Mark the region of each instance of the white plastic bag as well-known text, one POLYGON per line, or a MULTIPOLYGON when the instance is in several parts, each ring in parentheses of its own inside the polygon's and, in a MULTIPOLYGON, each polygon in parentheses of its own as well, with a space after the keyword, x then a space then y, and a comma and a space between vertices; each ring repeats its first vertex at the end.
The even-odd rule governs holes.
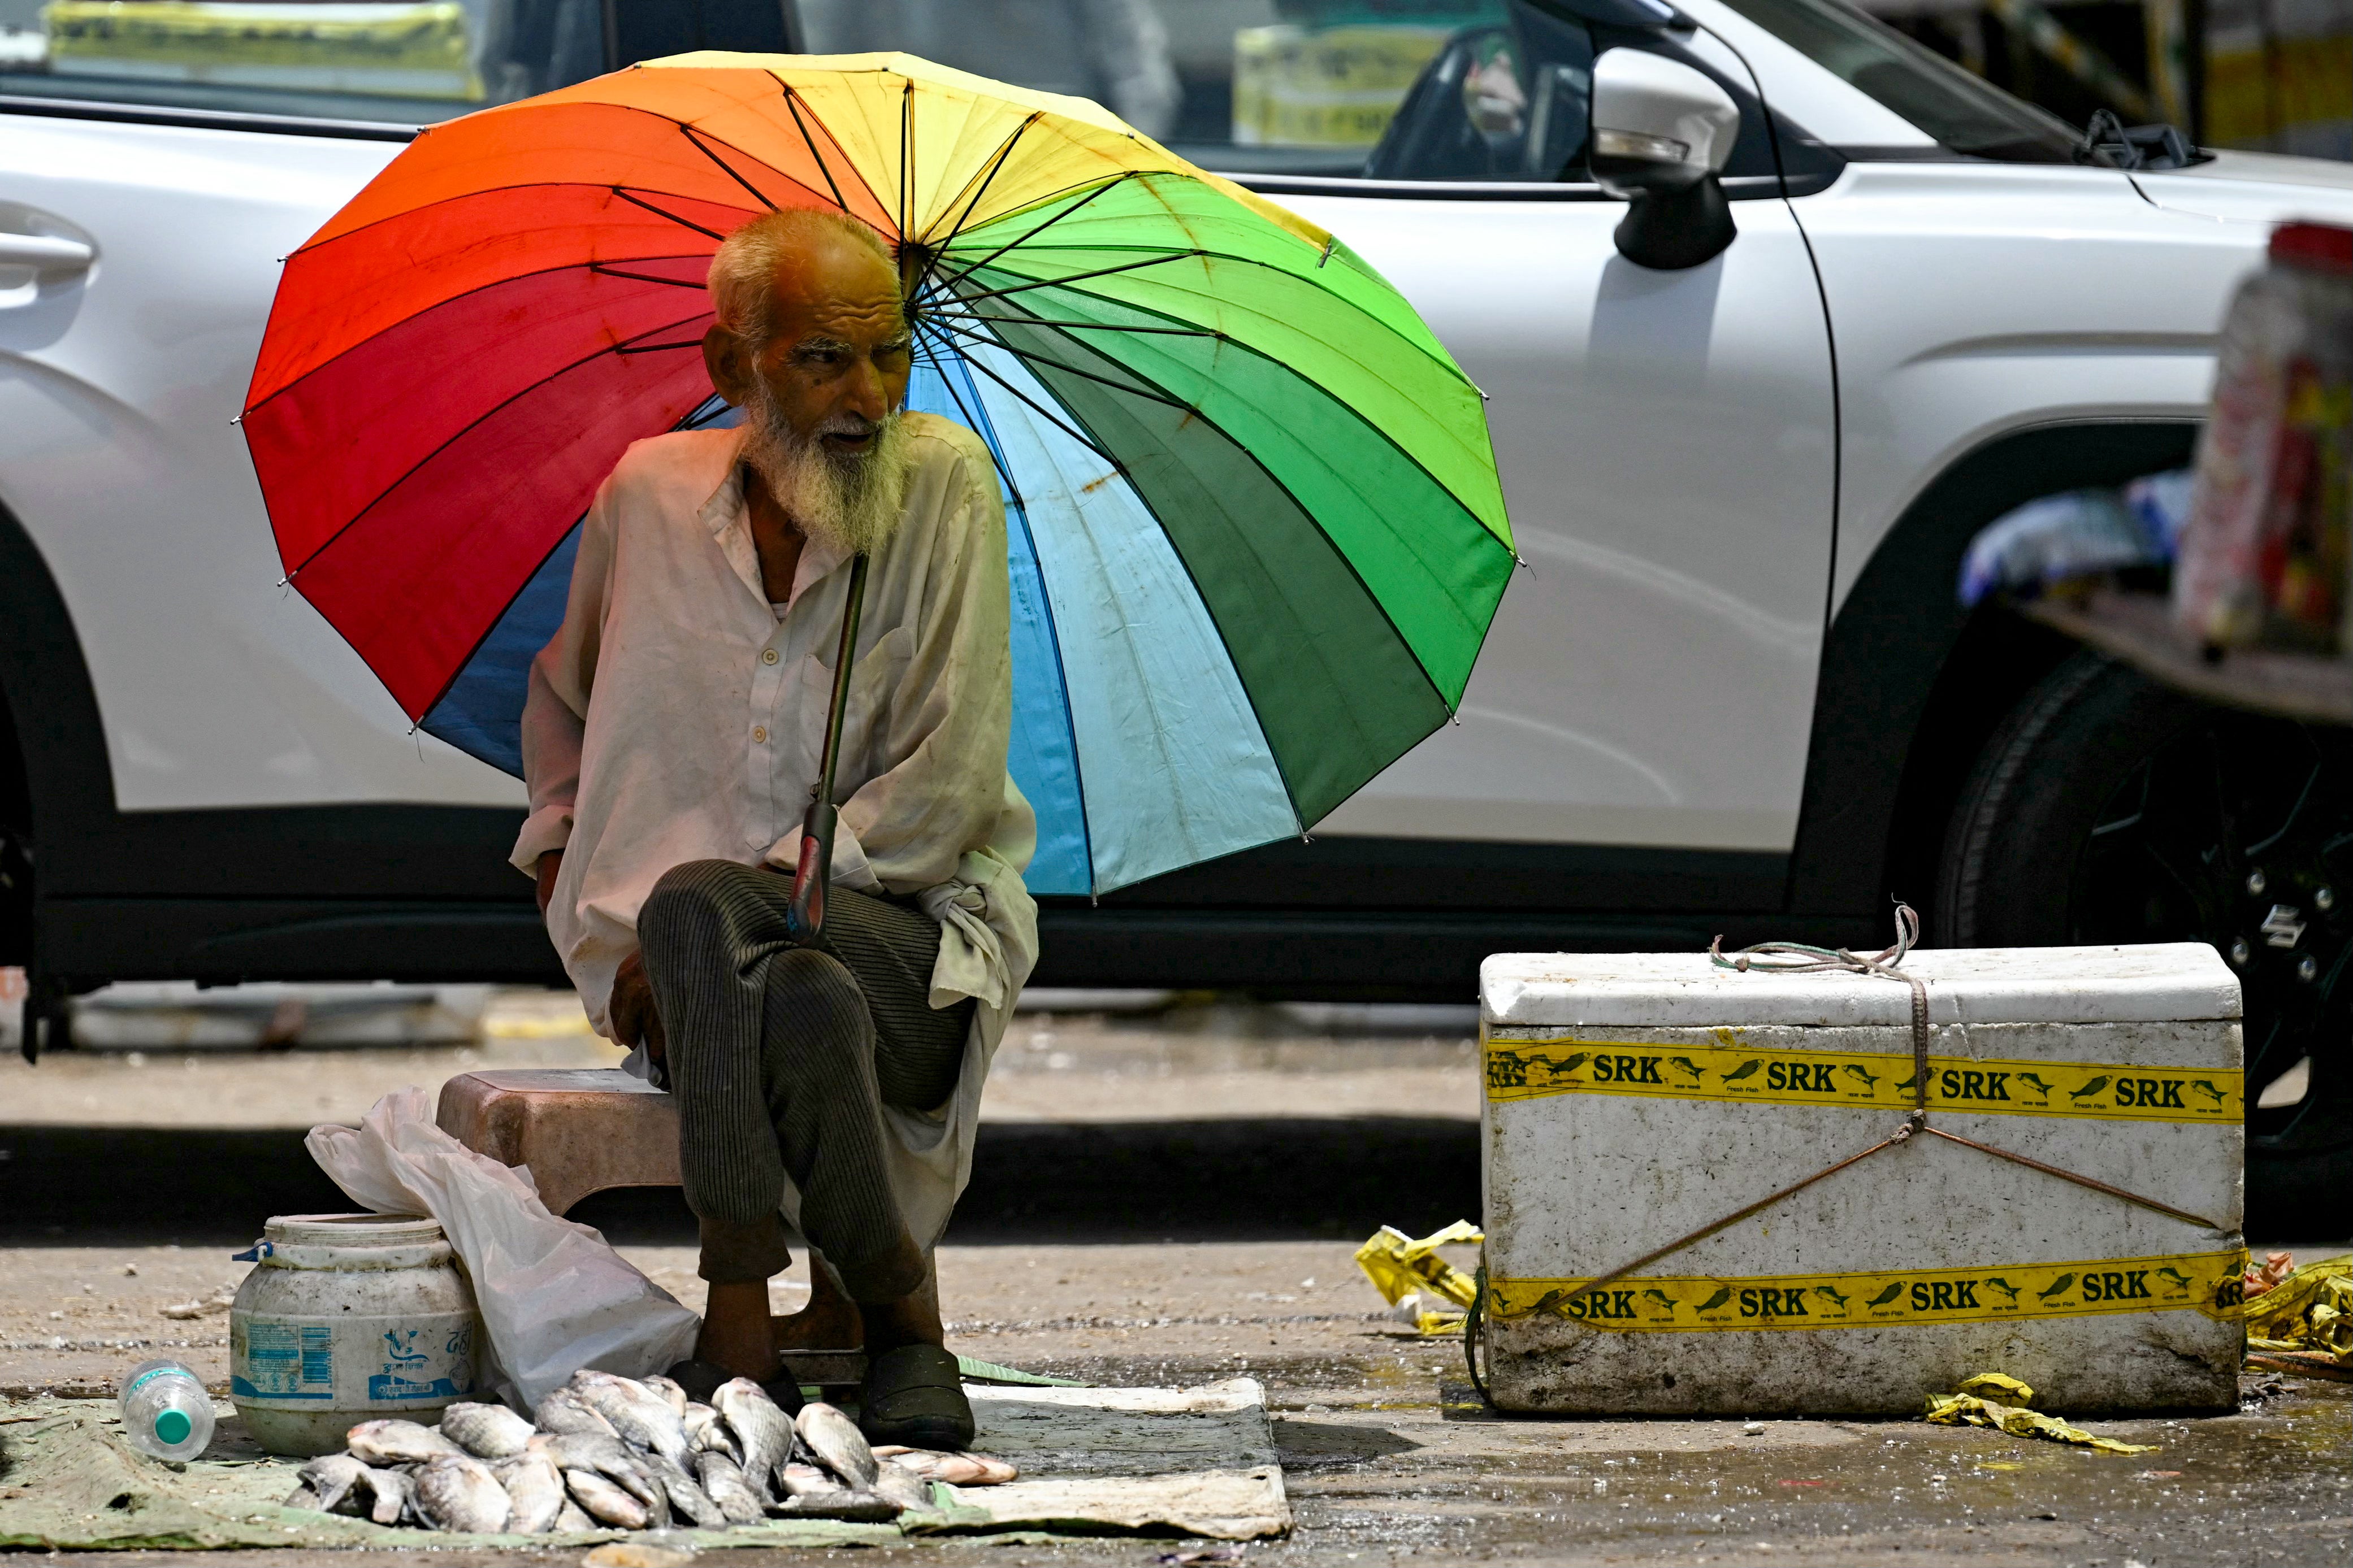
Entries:
POLYGON ((437 1125, 426 1089, 411 1087, 382 1097, 355 1129, 331 1124, 312 1128, 305 1145, 322 1170, 356 1203, 376 1213, 425 1214, 438 1222, 471 1281, 489 1342, 482 1380, 526 1415, 580 1367, 593 1367, 632 1377, 657 1373, 691 1354, 700 1320, 629 1263, 594 1229, 550 1214, 527 1169, 511 1168, 465 1147, 437 1125))

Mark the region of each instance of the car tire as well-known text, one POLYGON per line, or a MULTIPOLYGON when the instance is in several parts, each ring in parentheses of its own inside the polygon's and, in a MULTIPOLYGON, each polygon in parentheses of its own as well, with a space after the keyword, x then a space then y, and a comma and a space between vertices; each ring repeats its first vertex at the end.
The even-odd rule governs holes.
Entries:
POLYGON ((2242 979, 2246 1050, 2248 1226, 2266 1237, 2302 1241, 2341 1238, 2348 1228, 2343 1196, 2353 1184, 2353 732, 2207 705, 2097 654, 2081 653, 2056 668, 1999 725, 1963 785, 1947 833, 1927 940, 1944 947, 2199 941, 2212 944, 2242 979), (2257 1099, 2302 1061, 2305 1094, 2295 1103, 2258 1110, 2257 1099))

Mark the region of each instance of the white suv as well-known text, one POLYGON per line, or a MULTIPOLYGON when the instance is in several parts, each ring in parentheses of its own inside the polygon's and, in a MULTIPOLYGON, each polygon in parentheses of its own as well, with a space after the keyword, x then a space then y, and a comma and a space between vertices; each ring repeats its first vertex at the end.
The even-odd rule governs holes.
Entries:
POLYGON ((2242 957, 2253 1085, 2309 1058, 2302 1100, 2257 1112, 2251 1166, 2258 1205, 2353 1173, 2353 896, 2347 737, 2198 707, 2000 611, 1955 607, 1958 556, 1979 525, 2032 496, 2180 465, 2190 454, 2224 301, 2283 216, 2353 221, 2353 167, 2283 158, 2108 151, 1831 0, 475 0, 244 5, 0 0, 0 963, 30 963, 37 1005, 111 978, 557 978, 525 884, 504 863, 522 802, 516 781, 420 733, 281 576, 235 416, 282 258, 431 120, 678 48, 898 47, 1110 102, 1145 128, 1338 231, 1411 297, 1483 390, 1525 570, 1510 588, 1461 716, 1302 842, 1281 844, 1090 902, 1049 900, 1039 982, 1467 996, 1479 957, 1498 949, 1693 948, 1715 934, 1875 943, 1902 895, 1941 944, 2201 938, 2242 957), (1588 150, 1594 58, 1615 48, 1667 58, 1713 78, 1740 114, 1722 182, 1736 237, 1718 256, 1672 271, 1636 265, 1612 241, 1628 206, 1593 181, 1588 150))

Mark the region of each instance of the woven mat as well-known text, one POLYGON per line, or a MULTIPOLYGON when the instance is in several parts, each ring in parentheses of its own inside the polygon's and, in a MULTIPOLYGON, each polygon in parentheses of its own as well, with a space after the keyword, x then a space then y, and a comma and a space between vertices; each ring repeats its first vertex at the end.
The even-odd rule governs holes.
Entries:
MULTIPOLYGON (((1287 1532, 1291 1518, 1259 1384, 1240 1379, 1194 1389, 1088 1389, 969 1388, 981 1432, 976 1447, 1015 1461, 1026 1479, 997 1488, 934 1488, 937 1507, 886 1525, 784 1519, 733 1529, 661 1531, 661 1539, 704 1547, 872 1545, 933 1532, 1145 1531, 1243 1539, 1287 1532)), ((144 1457, 125 1442, 111 1401, 44 1398, 0 1405, 0 1546, 86 1550, 245 1547, 585 1546, 649 1534, 618 1531, 531 1535, 470 1535, 377 1526, 366 1521, 283 1508, 300 1462, 264 1455, 225 1403, 206 1458, 178 1467, 144 1457)))

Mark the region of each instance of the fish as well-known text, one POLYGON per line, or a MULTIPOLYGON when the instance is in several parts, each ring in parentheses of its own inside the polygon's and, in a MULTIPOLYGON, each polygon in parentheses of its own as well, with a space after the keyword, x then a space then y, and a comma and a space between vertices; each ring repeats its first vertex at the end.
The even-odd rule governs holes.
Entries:
POLYGON ((729 1457, 712 1449, 696 1455, 698 1480, 730 1524, 755 1523, 764 1516, 764 1505, 745 1480, 743 1471, 729 1457))
POLYGON ((596 1529, 598 1522, 567 1495, 552 1528, 554 1531, 565 1533, 591 1531, 596 1529))
POLYGON ((445 1458, 470 1458, 459 1445, 438 1432, 412 1421, 390 1418, 358 1423, 346 1432, 346 1446, 352 1457, 364 1464, 378 1467, 404 1464, 420 1464, 445 1458))
POLYGON ((663 1489, 642 1456, 615 1437, 588 1433, 573 1433, 533 1439, 533 1447, 542 1451, 562 1470, 583 1469, 602 1475, 618 1484, 649 1510, 667 1512, 663 1489))
POLYGON ((488 1468, 478 1459, 463 1453, 434 1459, 424 1466, 414 1478, 417 1513, 430 1529, 471 1533, 495 1533, 503 1531, 512 1510, 509 1497, 488 1468))
POLYGON ((1645 1289, 1642 1293, 1645 1298, 1654 1301, 1670 1311, 1673 1310, 1678 1304, 1674 1299, 1653 1288, 1645 1289))
POLYGON ((402 1470, 371 1468, 364 1479, 372 1492, 373 1500, 369 1513, 372 1521, 382 1526, 396 1526, 415 1512, 415 1484, 410 1475, 402 1470))
POLYGON ((2176 1291, 2187 1289, 2192 1282, 2190 1279, 2171 1267, 2162 1267, 2156 1271, 2159 1277, 2170 1281, 2176 1291))
POLYGON ((682 1419, 691 1400, 683 1386, 667 1376, 655 1373, 638 1381, 670 1405, 674 1412, 682 1419))
POLYGON ((1873 1298, 1865 1304, 1869 1307, 1877 1307, 1883 1306, 1894 1300, 1903 1291, 1903 1284, 1899 1281, 1889 1285, 1876 1296, 1873 1298))
POLYGON ((980 1454, 907 1448, 900 1446, 886 1446, 874 1448, 878 1459, 888 1458, 927 1479, 962 1487, 1000 1484, 1018 1479, 1018 1469, 1008 1461, 980 1454))
POLYGON ((775 1498, 770 1479, 790 1456, 795 1430, 791 1421, 756 1383, 739 1377, 719 1386, 711 1401, 724 1419, 743 1455, 741 1467, 748 1485, 765 1505, 775 1498))
POLYGON ((930 1509, 933 1504, 930 1480, 892 1460, 878 1460, 876 1464, 876 1480, 871 1489, 874 1494, 906 1509, 930 1509))
POLYGON ((2015 1074, 2016 1079, 2035 1089, 2042 1097, 2047 1098, 2055 1086, 2041 1079, 2037 1074, 2022 1071, 2015 1074))
POLYGON ((1556 1080, 1573 1073, 1589 1059, 1589 1053, 1575 1053, 1565 1058, 1556 1060, 1541 1058, 1541 1062, 1549 1076, 1556 1080))
POLYGON ((1905 1079, 1896 1086, 1896 1091, 1900 1093, 1915 1089, 1920 1082, 1920 1075, 1915 1071, 1913 1076, 1905 1079))
POLYGON ((521 1455, 534 1431, 533 1425, 502 1405, 463 1402, 448 1405, 442 1413, 438 1430, 475 1457, 487 1459, 509 1458, 521 1455))
POLYGON ((666 1397, 637 1381, 591 1370, 582 1370, 569 1384, 594 1410, 605 1416, 623 1440, 641 1449, 658 1453, 676 1465, 684 1462, 689 1451, 682 1422, 666 1397))
POLYGON ((1750 1059, 1726 1074, 1724 1080, 1726 1084, 1741 1081, 1754 1075, 1762 1066, 1761 1059, 1750 1059))
POLYGON ((682 1425, 687 1431, 691 1454, 717 1451, 740 1463, 742 1453, 725 1422, 712 1406, 691 1401, 682 1417, 682 1425))
POLYGON ((638 1531, 649 1527, 650 1511, 637 1499, 593 1470, 567 1469, 563 1472, 571 1495, 583 1510, 600 1522, 638 1531))
POLYGON ((1842 1068, 1843 1073, 1863 1083, 1866 1089, 1874 1089, 1880 1078, 1857 1065, 1849 1065, 1842 1068))
POLYGON ((2208 1079, 2190 1080, 2189 1087, 2194 1090, 2211 1098, 2218 1106, 2227 1099, 2225 1092, 2213 1086, 2208 1079))
POLYGON ((2014 1301, 2020 1292, 2005 1279, 1999 1277, 1989 1277, 1983 1281, 1989 1289, 2000 1291, 2007 1301, 2014 1301))
POLYGON ((2074 1284, 2076 1277, 2072 1273, 2065 1273, 2061 1276, 2047 1289, 2038 1293, 2039 1299, 2045 1300, 2054 1300, 2074 1284))
POLYGON ((815 1465, 796 1461, 781 1467, 778 1477, 783 1490, 789 1496, 811 1495, 839 1490, 840 1484, 838 1479, 815 1465))
POLYGON ((1813 1293, 1820 1297, 1831 1301, 1842 1310, 1846 1307, 1851 1298, 1828 1286, 1814 1287, 1813 1293))
POLYGON ((1715 1310, 1730 1300, 1733 1291, 1729 1286, 1721 1288, 1695 1309, 1700 1311, 1707 1311, 1715 1310))
POLYGON ((2069 1099, 2079 1100, 2088 1096, 2095 1094, 2106 1088, 2111 1080, 2107 1076, 2099 1076, 2088 1081, 2077 1089, 2070 1091, 2069 1099))
POLYGON ((543 1451, 528 1453, 495 1471, 507 1491, 512 1508, 506 1529, 513 1533, 540 1533, 552 1530, 568 1500, 563 1472, 543 1451))
POLYGON ((1695 1082, 1704 1076, 1706 1070, 1687 1058, 1680 1056, 1668 1058, 1669 1065, 1688 1076, 1695 1082))
POLYGON ((868 1491, 835 1489, 821 1492, 792 1496, 771 1510, 785 1515, 824 1518, 842 1521, 881 1522, 894 1519, 903 1510, 900 1504, 868 1491))
POLYGON ((317 1457, 305 1463, 297 1473, 302 1486, 313 1495, 311 1502, 298 1503, 290 1499, 288 1506, 311 1508, 324 1512, 344 1511, 339 1508, 365 1477, 369 1467, 352 1455, 341 1452, 317 1457))
POLYGON ((670 1508, 698 1526, 720 1529, 729 1522, 723 1510, 687 1469, 659 1456, 648 1456, 648 1468, 662 1487, 670 1508))
POLYGON ((877 1473, 877 1461, 869 1444, 853 1422, 839 1408, 820 1400, 807 1404, 793 1423, 795 1432, 818 1462, 857 1489, 872 1490, 877 1473))
POLYGON ((557 1389, 542 1401, 535 1413, 534 1425, 543 1435, 586 1432, 615 1437, 619 1436, 609 1421, 587 1404, 575 1391, 567 1387, 557 1389))

